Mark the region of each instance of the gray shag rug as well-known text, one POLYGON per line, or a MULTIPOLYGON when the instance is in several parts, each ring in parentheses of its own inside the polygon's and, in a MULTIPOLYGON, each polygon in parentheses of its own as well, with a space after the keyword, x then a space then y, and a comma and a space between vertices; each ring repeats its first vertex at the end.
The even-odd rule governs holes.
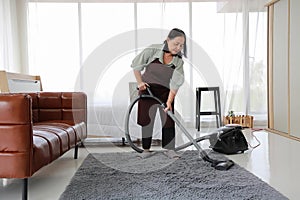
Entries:
MULTIPOLYGON (((121 199, 147 199, 151 200, 160 199, 204 199, 211 200, 215 199, 230 200, 237 199, 282 200, 287 198, 274 189, 257 177, 236 164, 227 171, 218 171, 211 167, 209 163, 199 159, 197 151, 184 151, 178 160, 168 158, 162 153, 157 153, 151 157, 146 159, 141 159, 137 157, 138 153, 134 152, 114 153, 97 153, 89 154, 82 164, 61 196, 60 200, 121 199)), ((213 158, 226 159, 223 155, 212 152, 208 154, 213 158)))

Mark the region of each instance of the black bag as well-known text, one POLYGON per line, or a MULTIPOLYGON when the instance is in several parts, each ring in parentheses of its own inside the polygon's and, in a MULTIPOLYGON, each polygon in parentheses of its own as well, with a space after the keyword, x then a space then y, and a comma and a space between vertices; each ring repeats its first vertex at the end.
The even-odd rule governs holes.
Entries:
POLYGON ((242 127, 240 126, 226 126, 219 128, 216 133, 213 133, 209 139, 210 141, 210 146, 214 151, 226 154, 233 154, 242 153, 246 150, 248 150, 248 144, 246 139, 242 132, 242 127))

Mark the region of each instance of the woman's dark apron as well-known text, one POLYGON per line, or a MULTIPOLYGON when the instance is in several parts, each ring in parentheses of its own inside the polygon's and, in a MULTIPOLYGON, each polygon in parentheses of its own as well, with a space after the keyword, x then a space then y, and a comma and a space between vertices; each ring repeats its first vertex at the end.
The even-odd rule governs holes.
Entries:
MULTIPOLYGON (((175 66, 167 66, 161 63, 156 59, 146 67, 146 69, 142 77, 143 82, 148 83, 153 94, 155 96, 165 103, 167 101, 170 89, 169 90, 170 80, 174 71, 175 66)), ((155 117, 157 111, 157 107, 159 107, 158 102, 152 99, 141 99, 138 103, 138 124, 142 126, 153 125, 155 117)), ((171 128, 175 126, 174 121, 160 108, 160 115, 162 122, 163 128, 171 128)), ((140 94, 147 94, 146 90, 140 92, 140 94)), ((172 108, 174 108, 174 101, 172 104, 172 108)))

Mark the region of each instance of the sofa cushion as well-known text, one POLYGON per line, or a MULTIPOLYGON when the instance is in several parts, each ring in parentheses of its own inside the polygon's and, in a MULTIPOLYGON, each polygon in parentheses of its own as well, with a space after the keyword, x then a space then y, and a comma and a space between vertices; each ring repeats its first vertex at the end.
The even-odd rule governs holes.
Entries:
POLYGON ((38 136, 33 136, 33 160, 32 162, 33 166, 31 174, 32 172, 32 174, 38 170, 42 167, 50 163, 51 161, 50 155, 51 155, 49 146, 47 141, 45 138, 38 136))
POLYGON ((67 131, 64 130, 53 126, 49 126, 45 124, 46 125, 37 125, 33 126, 33 130, 35 133, 36 129, 38 131, 45 131, 51 134, 51 133, 56 135, 59 139, 60 145, 60 153, 61 155, 66 152, 66 151, 70 149, 70 145, 69 138, 67 131))
POLYGON ((87 137, 86 124, 83 122, 75 124, 72 121, 68 120, 50 120, 52 121, 47 121, 36 123, 35 122, 34 126, 41 125, 46 125, 50 126, 59 127, 65 130, 69 133, 71 147, 76 146, 74 145, 87 137), (72 142, 75 141, 74 143, 72 142), (73 146, 72 145, 73 143, 73 146))
POLYGON ((33 135, 36 136, 40 137, 46 140, 47 142, 50 154, 50 160, 52 161, 58 158, 61 154, 60 145, 60 141, 58 136, 52 133, 49 133, 49 131, 41 130, 33 130, 33 135))

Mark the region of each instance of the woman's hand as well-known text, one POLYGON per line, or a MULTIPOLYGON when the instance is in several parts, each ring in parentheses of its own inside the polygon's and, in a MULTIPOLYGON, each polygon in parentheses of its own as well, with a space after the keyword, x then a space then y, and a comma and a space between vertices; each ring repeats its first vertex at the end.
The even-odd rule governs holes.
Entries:
POLYGON ((140 82, 139 84, 138 82, 138 88, 141 92, 141 90, 146 90, 147 87, 151 87, 146 83, 144 82, 140 82))
POLYGON ((166 112, 170 111, 168 110, 172 111, 172 102, 168 101, 166 103, 166 108, 163 110, 166 112))

